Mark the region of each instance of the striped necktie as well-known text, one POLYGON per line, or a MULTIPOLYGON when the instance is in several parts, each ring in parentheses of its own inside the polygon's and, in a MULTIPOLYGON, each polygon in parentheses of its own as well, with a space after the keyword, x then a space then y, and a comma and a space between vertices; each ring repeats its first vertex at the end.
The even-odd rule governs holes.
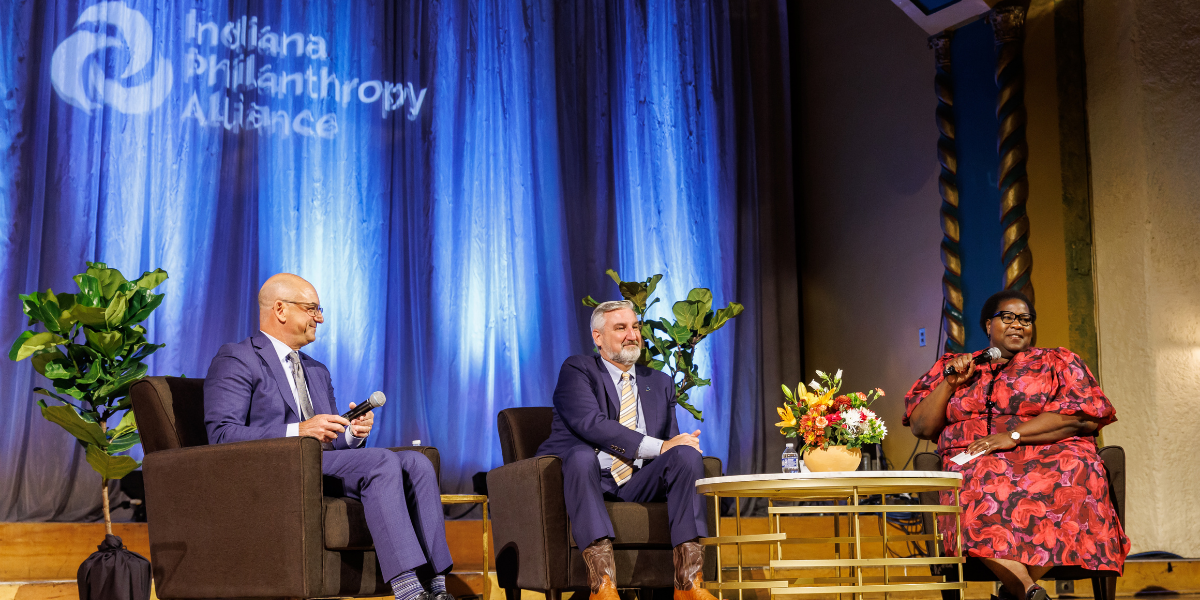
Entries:
MULTIPOLYGON (((624 426, 635 431, 637 427, 637 397, 631 374, 627 372, 621 375, 619 394, 621 400, 620 407, 619 422, 624 426)), ((625 484, 631 476, 633 471, 632 461, 614 455, 611 473, 618 486, 625 484)))
MULTIPOLYGON (((301 414, 301 420, 306 421, 314 417, 315 413, 306 383, 306 378, 300 360, 299 352, 294 350, 288 354, 288 358, 291 364, 296 390, 296 394, 301 414)), ((322 442, 322 448, 326 450, 333 450, 333 445, 329 442, 322 442)))

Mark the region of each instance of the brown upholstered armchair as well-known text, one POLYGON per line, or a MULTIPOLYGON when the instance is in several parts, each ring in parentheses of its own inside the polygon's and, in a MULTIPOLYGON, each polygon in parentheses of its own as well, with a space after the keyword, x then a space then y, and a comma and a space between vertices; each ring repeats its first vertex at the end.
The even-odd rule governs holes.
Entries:
MULTIPOLYGON (((392 591, 380 572, 361 502, 347 498, 326 496, 321 469, 321 448, 317 439, 295 437, 208 446, 203 407, 203 379, 148 377, 133 384, 130 393, 146 456, 143 465, 153 575, 158 598, 297 598, 392 595, 392 591)), ((402 448, 423 451, 440 474, 439 452, 431 447, 402 448)))
MULTIPOLYGON (((565 506, 561 462, 556 456, 535 456, 537 448, 550 435, 553 412, 548 406, 505 409, 498 414, 498 426, 504 465, 489 472, 487 478, 499 586, 505 589, 508 600, 519 600, 521 589, 545 592, 549 600, 557 600, 564 589, 587 590, 586 567, 572 537, 565 506)), ((669 595, 674 573, 666 504, 606 502, 616 536, 613 542, 618 588, 664 589, 669 595)), ((704 575, 709 582, 715 578, 715 553, 706 547, 704 575)), ((721 476, 721 460, 706 456, 704 463, 706 477, 721 476)), ((710 531, 714 530, 714 502, 710 498, 707 511, 710 531)))
MULTIPOLYGON (((1071 581, 1083 579, 1091 579, 1094 600, 1114 600, 1118 573, 1110 571, 1096 571, 1077 566, 1056 566, 1047 572, 1043 579, 1071 581)), ((1109 487, 1109 493, 1114 503, 1119 519, 1124 527, 1125 521, 1125 453, 1121 446, 1107 446, 1099 449, 1099 454, 1104 464, 1109 487)), ((967 581, 999 581, 984 564, 974 557, 968 557, 963 567, 963 578, 967 581)), ((914 469, 920 471, 942 471, 942 460, 936 453, 924 452, 916 455, 914 459, 914 469)), ((933 575, 944 575, 947 581, 959 581, 956 565, 935 565, 930 567, 933 575)), ((920 495, 922 504, 939 504, 937 492, 925 492, 920 495)), ((923 516, 925 532, 933 531, 933 515, 926 512, 923 516)), ((942 591, 943 600, 957 600, 958 594, 952 590, 942 591)), ((932 544, 938 542, 927 542, 927 549, 932 552, 932 544)))

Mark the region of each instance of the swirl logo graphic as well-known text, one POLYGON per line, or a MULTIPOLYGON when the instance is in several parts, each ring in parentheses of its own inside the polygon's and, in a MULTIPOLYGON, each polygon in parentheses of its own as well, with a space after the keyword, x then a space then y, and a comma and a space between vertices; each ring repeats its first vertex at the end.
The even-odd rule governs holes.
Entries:
POLYGON ((106 104, 125 114, 145 114, 161 105, 170 91, 173 81, 173 72, 170 62, 159 56, 155 62, 153 75, 147 80, 142 72, 152 59, 153 32, 149 23, 142 14, 117 1, 99 3, 85 9, 80 15, 75 25, 76 29, 85 24, 97 24, 102 32, 78 30, 61 43, 55 50, 51 59, 51 77, 53 86, 63 100, 89 113, 106 104), (129 62, 118 80, 107 78, 99 60, 88 60, 94 53, 108 47, 128 50, 129 62), (135 77, 143 82, 133 85, 121 83, 135 77), (105 26, 110 26, 120 37, 109 36, 105 26))

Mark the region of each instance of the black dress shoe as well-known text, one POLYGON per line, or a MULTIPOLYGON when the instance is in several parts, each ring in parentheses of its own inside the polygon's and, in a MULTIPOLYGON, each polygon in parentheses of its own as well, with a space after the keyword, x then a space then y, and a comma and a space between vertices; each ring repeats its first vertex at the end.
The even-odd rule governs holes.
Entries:
POLYGON ((1026 600, 1049 600, 1048 594, 1044 588, 1034 583, 1026 592, 1026 600))
MULTIPOLYGON (((427 592, 422 600, 457 600, 454 596, 447 591, 440 592, 427 592)), ((1039 600, 1047 600, 1043 598, 1039 600)))

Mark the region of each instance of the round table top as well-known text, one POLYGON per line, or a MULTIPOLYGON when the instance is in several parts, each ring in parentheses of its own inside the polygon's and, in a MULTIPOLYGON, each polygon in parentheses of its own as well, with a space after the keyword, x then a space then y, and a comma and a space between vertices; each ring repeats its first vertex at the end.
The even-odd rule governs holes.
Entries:
POLYGON ((856 492, 860 495, 914 493, 955 489, 961 487, 962 477, 960 473, 940 471, 845 471, 841 472, 812 472, 785 474, 781 473, 725 476, 700 479, 696 481, 697 491, 703 494, 725 496, 806 498, 828 497, 852 495, 856 492))

